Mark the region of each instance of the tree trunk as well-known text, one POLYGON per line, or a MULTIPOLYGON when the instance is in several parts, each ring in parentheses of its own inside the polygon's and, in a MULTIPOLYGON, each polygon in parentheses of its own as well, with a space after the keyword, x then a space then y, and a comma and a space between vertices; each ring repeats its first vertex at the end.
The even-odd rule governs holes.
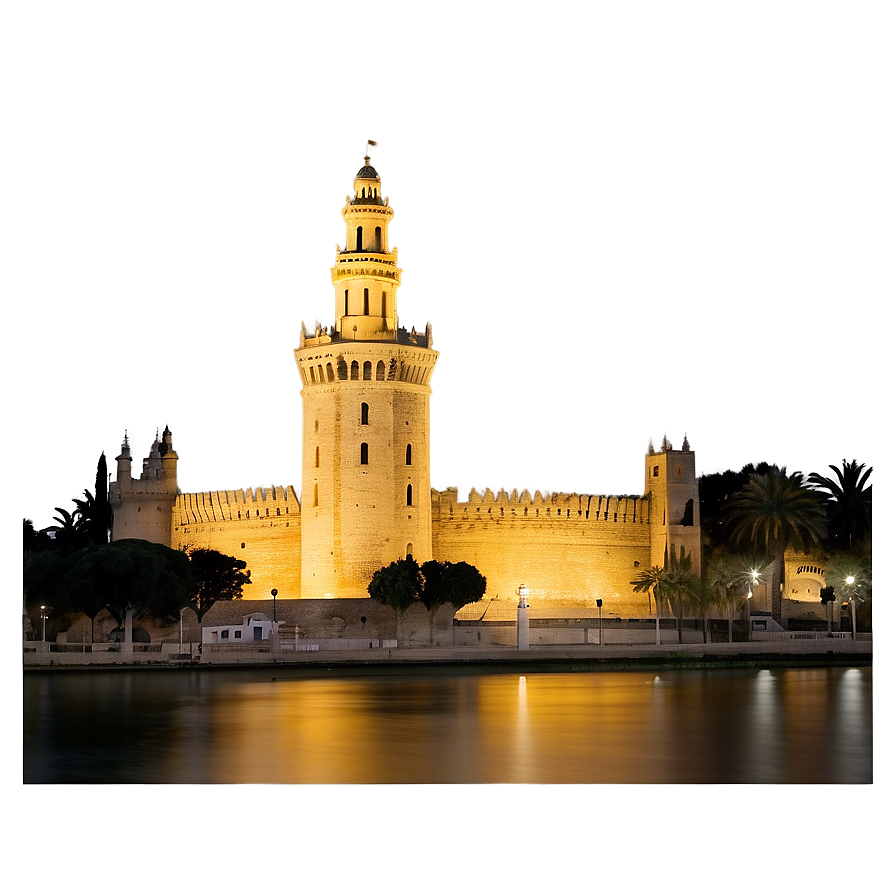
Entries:
POLYGON ((124 622, 124 638, 122 646, 122 653, 133 654, 133 608, 129 606, 126 610, 124 622))
POLYGON ((654 604, 656 616, 656 644, 659 645, 661 644, 660 617, 659 603, 658 599, 654 598, 654 604))
POLYGON ((733 644, 733 605, 729 600, 728 607, 728 642, 733 644))
POLYGON ((783 583, 785 544, 780 542, 776 547, 769 578, 769 583, 772 615, 775 621, 782 625, 782 592, 781 587, 783 583))

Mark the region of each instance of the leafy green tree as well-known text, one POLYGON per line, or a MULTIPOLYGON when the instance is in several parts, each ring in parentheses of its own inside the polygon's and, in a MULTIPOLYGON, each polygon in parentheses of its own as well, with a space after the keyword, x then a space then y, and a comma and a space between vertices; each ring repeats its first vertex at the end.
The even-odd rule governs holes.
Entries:
POLYGON ((380 603, 392 607, 396 614, 396 629, 400 642, 401 636, 400 630, 402 615, 420 596, 423 590, 424 580, 419 564, 411 557, 406 557, 380 569, 374 573, 368 586, 370 597, 380 603))
POLYGON ((176 619, 181 607, 186 606, 193 594, 193 578, 188 557, 182 552, 158 544, 136 539, 126 539, 103 545, 91 545, 69 556, 60 584, 61 595, 69 607, 78 609, 94 618, 97 605, 106 609, 125 630, 125 640, 130 642, 133 620, 145 615, 168 621, 176 619))
POLYGON ((433 638, 433 618, 435 610, 441 605, 448 604, 457 609, 481 599, 487 587, 487 579, 473 566, 463 561, 457 562, 431 560, 423 563, 421 567, 424 583, 419 598, 429 611, 430 619, 430 643, 433 638))
POLYGON ((194 548, 187 551, 194 584, 194 593, 188 604, 195 612, 200 623, 203 617, 216 602, 241 599, 243 586, 252 583, 246 571, 246 562, 212 549, 204 548, 194 548))
POLYGON ((843 459, 842 468, 830 465, 836 476, 836 480, 813 472, 809 477, 809 484, 826 494, 825 506, 827 526, 827 545, 834 550, 849 550, 871 536, 872 510, 872 486, 867 483, 874 468, 859 464, 854 458, 850 463, 843 459))
POLYGON ((787 474, 786 468, 774 468, 771 472, 752 475, 744 489, 730 501, 729 510, 733 524, 732 535, 736 542, 771 557, 770 586, 773 618, 780 623, 782 608, 781 588, 783 581, 785 551, 790 547, 805 550, 820 544, 825 535, 824 507, 819 493, 805 486, 802 472, 787 474))

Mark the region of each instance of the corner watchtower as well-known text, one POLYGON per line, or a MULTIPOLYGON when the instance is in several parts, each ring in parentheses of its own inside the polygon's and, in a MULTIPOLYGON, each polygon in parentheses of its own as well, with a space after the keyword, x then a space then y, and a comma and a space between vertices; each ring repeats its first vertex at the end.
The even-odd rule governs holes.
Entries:
POLYGON ((675 450, 664 435, 660 451, 656 451, 651 440, 645 460, 645 492, 650 498, 651 565, 663 566, 673 546, 677 554, 683 546, 686 554, 690 554, 694 571, 699 573, 702 567, 701 536, 698 485, 695 469, 695 456, 685 435, 681 450, 675 450))
POLYGON ((113 512, 112 541, 133 538, 171 546, 173 509, 178 492, 177 479, 177 466, 178 456, 173 447, 171 431, 166 426, 161 438, 157 434, 148 455, 143 461, 143 468, 138 478, 132 477, 132 462, 128 437, 125 433, 120 454, 117 458, 117 479, 110 484, 109 497, 113 512))
POLYGON ((367 156, 354 179, 354 197, 347 197, 341 213, 346 226, 346 243, 338 247, 331 276, 335 294, 335 323, 328 329, 303 330, 294 355, 302 383, 303 440, 302 445, 302 597, 367 597, 367 586, 374 571, 410 554, 420 561, 431 559, 430 464, 430 381, 439 354, 432 347, 432 328, 401 327, 397 311, 397 292, 401 276, 395 248, 389 248, 388 227, 394 212, 382 194, 380 177, 367 156))

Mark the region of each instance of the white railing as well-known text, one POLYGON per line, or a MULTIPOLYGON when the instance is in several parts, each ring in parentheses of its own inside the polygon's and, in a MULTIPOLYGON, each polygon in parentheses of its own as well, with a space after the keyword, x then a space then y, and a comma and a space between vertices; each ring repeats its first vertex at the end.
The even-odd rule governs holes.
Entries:
POLYGON ((852 633, 848 631, 833 632, 829 634, 826 632, 804 631, 791 632, 787 631, 783 632, 770 632, 752 631, 751 636, 752 640, 759 641, 786 640, 826 640, 830 638, 839 639, 852 639, 852 633))

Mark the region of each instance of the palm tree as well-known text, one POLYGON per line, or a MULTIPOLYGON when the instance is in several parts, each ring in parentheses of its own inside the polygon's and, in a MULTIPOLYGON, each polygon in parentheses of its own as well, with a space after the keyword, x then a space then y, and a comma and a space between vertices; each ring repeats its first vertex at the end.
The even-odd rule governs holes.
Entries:
POLYGON ((825 573, 825 579, 828 585, 833 588, 834 595, 838 602, 850 602, 851 608, 853 635, 853 641, 856 636, 856 602, 863 602, 871 597, 872 583, 870 572, 861 559, 853 554, 840 554, 832 557, 827 565, 825 573))
POLYGON ((825 535, 824 507, 819 493, 805 486, 801 471, 787 475, 786 468, 775 468, 768 473, 752 475, 744 489, 731 500, 729 507, 733 540, 748 544, 752 548, 771 557, 770 580, 772 615, 780 624, 782 608, 782 589, 785 553, 788 547, 804 550, 811 545, 820 544, 825 535))
POLYGON ((841 470, 832 464, 828 466, 836 475, 836 480, 813 473, 809 476, 809 485, 827 493, 825 506, 827 513, 828 535, 832 548, 851 549, 871 533, 872 486, 866 484, 874 467, 865 470, 865 464, 858 464, 855 459, 850 462, 843 459, 841 470))
POLYGON ((730 555, 722 553, 715 553, 707 566, 705 577, 706 584, 715 591, 717 605, 728 608, 728 639, 729 643, 733 642, 733 606, 737 597, 733 591, 733 582, 736 576, 737 560, 730 555))
POLYGON ((651 609, 650 599, 652 594, 656 612, 656 643, 661 644, 659 609, 659 596, 662 591, 666 575, 666 570, 658 566, 653 566, 638 573, 636 579, 630 582, 633 587, 633 591, 637 593, 646 593, 648 597, 648 610, 650 615, 651 609))
POLYGON ((700 584, 699 578, 692 570, 692 561, 690 555, 686 555, 684 547, 681 547, 680 554, 676 556, 674 544, 672 545, 663 583, 663 591, 675 615, 679 643, 682 643, 682 619, 685 611, 693 600, 699 590, 700 584))

